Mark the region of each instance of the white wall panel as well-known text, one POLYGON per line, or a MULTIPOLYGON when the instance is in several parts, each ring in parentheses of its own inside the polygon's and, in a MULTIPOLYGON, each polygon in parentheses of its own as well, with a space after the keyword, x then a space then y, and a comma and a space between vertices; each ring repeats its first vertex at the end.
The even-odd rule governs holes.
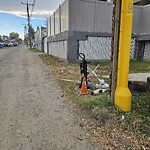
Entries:
POLYGON ((52 18, 48 17, 47 22, 47 27, 48 37, 51 36, 51 19, 52 18))
POLYGON ((44 53, 47 53, 47 37, 45 37, 44 40, 43 44, 44 42, 44 53))
POLYGON ((41 32, 41 28, 40 28, 35 32, 34 37, 35 35, 35 48, 39 49, 41 52, 41 45, 42 39, 41 32))
POLYGON ((66 59, 67 59, 67 43, 69 42, 65 41, 61 41, 57 42, 53 42, 48 44, 49 48, 49 54, 50 54, 59 58, 66 59))
POLYGON ((58 8, 57 11, 55 13, 55 34, 61 33, 60 32, 60 12, 58 8))
POLYGON ((60 6, 61 12, 61 32, 68 30, 69 26, 68 27, 69 22, 68 24, 69 20, 68 14, 69 16, 68 7, 69 9, 69 4, 68 0, 67 0, 60 6))
POLYGON ((54 26, 55 20, 54 15, 52 15, 51 18, 51 36, 53 36, 55 32, 55 30, 54 32, 55 28, 54 26))

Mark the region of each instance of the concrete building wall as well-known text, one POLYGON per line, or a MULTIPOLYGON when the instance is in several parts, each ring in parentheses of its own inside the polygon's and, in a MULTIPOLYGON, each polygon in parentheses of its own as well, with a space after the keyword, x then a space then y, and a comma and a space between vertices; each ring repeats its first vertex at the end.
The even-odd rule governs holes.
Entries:
POLYGON ((47 53, 47 38, 46 36, 43 40, 44 46, 44 53, 47 53))
POLYGON ((48 35, 48 37, 51 36, 51 18, 49 16, 47 19, 47 27, 48 31, 47 29, 48 35))
POLYGON ((69 3, 70 1, 69 8, 69 30, 74 31, 81 31, 94 32, 94 28, 95 14, 95 2, 91 1, 88 2, 88 1, 71 0, 70 0, 69 3))
POLYGON ((51 17, 51 23, 50 27, 52 28, 48 29, 51 31, 51 36, 55 35, 55 24, 54 26, 55 22, 55 15, 54 13, 51 17))
POLYGON ((60 23, 60 11, 62 10, 58 9, 57 9, 55 13, 55 34, 57 34, 61 32, 60 29, 61 24, 60 23))
POLYGON ((77 31, 96 32, 106 32, 110 33, 112 28, 111 29, 112 15, 113 7, 111 3, 98 1, 88 0, 70 0, 69 7, 69 30, 73 31, 77 31))
POLYGON ((67 59, 67 55, 68 49, 67 50, 68 42, 66 41, 57 41, 59 42, 54 42, 48 43, 49 54, 50 54, 59 58, 66 59, 67 59))
POLYGON ((142 26, 143 22, 142 24, 143 12, 143 7, 138 6, 134 6, 133 13, 133 21, 132 32, 136 34, 142 33, 142 26))
POLYGON ((60 17, 61 21, 61 32, 67 31, 69 28, 69 0, 68 0, 64 1, 64 2, 60 7, 61 11, 60 12, 61 16, 60 14, 61 19, 60 17))
POLYGON ((150 5, 146 5, 148 6, 144 6, 143 9, 142 22, 142 33, 150 33, 150 5))
MULTIPOLYGON (((113 7, 112 3, 94 0, 65 0, 55 12, 49 19, 48 30, 48 35, 51 36, 55 35, 68 30, 69 31, 77 31, 90 32, 94 32, 111 33, 112 29, 112 17, 113 7)), ((146 6, 134 6, 133 13, 133 30, 132 28, 133 33, 137 33, 136 34, 149 32, 150 28, 149 13, 150 15, 150 5, 146 6)))
MULTIPOLYGON (((96 0, 66 0, 49 19, 48 38, 48 47, 49 53, 55 56, 60 58, 67 59, 70 61, 76 61, 79 52, 84 52, 87 58, 93 60, 97 60, 106 59, 110 58, 110 54, 111 40, 110 36, 112 28, 112 15, 113 7, 112 3, 104 2, 99 2, 96 0)), ((150 9, 150 5, 146 6, 134 6, 133 15, 133 33, 138 36, 144 33, 148 34, 150 31, 150 23, 149 19, 150 9)), ((135 38, 133 38, 131 44, 131 52, 130 56, 132 60, 135 55, 136 44, 135 43, 135 38)))
POLYGON ((42 41, 41 28, 40 28, 36 31, 35 36, 35 48, 39 49, 41 52, 42 48, 42 41))

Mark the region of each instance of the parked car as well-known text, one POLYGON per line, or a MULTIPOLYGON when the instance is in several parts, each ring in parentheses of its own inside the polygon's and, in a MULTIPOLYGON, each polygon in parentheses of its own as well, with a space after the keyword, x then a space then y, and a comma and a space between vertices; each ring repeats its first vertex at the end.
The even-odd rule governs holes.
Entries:
POLYGON ((4 46, 7 47, 8 47, 8 42, 4 42, 4 46))
POLYGON ((2 42, 0 42, 0 43, 4 48, 4 43, 2 42))
POLYGON ((0 42, 0 48, 3 48, 3 46, 0 42))
POLYGON ((15 46, 18 46, 18 42, 13 42, 14 47, 15 46))

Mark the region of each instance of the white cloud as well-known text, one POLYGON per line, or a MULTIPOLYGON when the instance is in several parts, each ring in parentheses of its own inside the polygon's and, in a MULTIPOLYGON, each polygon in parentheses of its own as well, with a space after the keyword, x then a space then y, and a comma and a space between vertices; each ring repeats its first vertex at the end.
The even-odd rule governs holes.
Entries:
MULTIPOLYGON (((41 20, 45 19, 47 19, 45 18, 53 13, 53 11, 39 10, 35 10, 37 11, 34 11, 32 15, 32 19, 43 19, 41 20)), ((1 11, 0 9, 0 12, 4 13, 8 13, 13 14, 20 17, 27 18, 27 12, 21 11, 1 11)))
MULTIPOLYGON (((38 18, 43 19, 44 19, 48 16, 52 14, 53 12, 64 0, 36 0, 36 2, 34 10, 32 17, 35 18, 40 19, 38 18)), ((21 5, 21 0, 0 0, 0 12, 10 13, 13 14, 17 16, 24 17, 26 18, 27 14, 26 13, 26 5, 21 5)), ((33 3, 33 0, 29 0, 30 3, 33 3)), ((26 2, 26 0, 22 0, 22 2, 26 2)), ((31 5, 30 7, 30 13, 31 11, 31 5)))

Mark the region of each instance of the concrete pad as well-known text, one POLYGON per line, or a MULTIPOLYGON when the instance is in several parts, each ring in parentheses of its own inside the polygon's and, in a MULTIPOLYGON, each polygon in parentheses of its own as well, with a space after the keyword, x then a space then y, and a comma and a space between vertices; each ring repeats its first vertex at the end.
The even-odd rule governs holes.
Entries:
MULTIPOLYGON (((134 74, 129 74, 129 81, 136 81, 147 82, 147 77, 150 76, 150 73, 132 73, 134 74)), ((101 77, 105 78, 109 78, 109 76, 107 75, 105 75, 101 77)))
POLYGON ((147 82, 147 77, 150 76, 150 73, 136 73, 132 74, 129 74, 129 81, 138 81, 147 82))

